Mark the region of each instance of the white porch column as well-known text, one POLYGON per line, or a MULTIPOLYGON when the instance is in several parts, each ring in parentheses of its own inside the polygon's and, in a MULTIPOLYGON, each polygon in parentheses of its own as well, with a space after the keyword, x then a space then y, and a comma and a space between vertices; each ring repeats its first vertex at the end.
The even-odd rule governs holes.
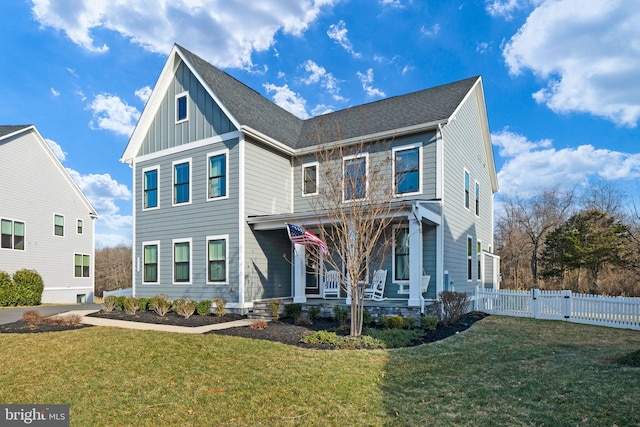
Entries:
POLYGON ((305 246, 301 244, 294 244, 294 288, 293 303, 306 303, 305 285, 306 279, 305 256, 305 246))
POLYGON ((413 215, 409 215, 409 293, 408 306, 421 306, 420 293, 422 280, 423 264, 423 241, 421 221, 420 221, 413 215))

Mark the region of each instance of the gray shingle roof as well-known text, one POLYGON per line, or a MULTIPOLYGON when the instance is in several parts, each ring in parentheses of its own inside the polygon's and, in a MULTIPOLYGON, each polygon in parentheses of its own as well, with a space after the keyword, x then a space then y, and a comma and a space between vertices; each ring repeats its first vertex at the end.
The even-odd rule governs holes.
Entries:
POLYGON ((394 130, 449 119, 453 113, 479 78, 478 76, 439 86, 403 95, 396 96, 334 112, 304 120, 300 119, 277 105, 259 93, 181 46, 176 45, 208 86, 230 112, 239 122, 295 149, 394 130))
POLYGON ((28 127, 32 125, 0 125, 0 137, 3 137, 10 134, 20 130, 28 127))

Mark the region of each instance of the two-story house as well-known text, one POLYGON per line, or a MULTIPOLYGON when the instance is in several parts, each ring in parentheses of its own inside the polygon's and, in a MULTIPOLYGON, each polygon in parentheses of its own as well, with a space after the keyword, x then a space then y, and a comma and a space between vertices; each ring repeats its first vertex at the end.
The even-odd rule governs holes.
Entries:
MULTIPOLYGON (((471 291, 476 286, 497 287, 498 259, 493 253, 493 196, 498 187, 481 78, 476 77, 303 120, 287 112, 247 86, 177 44, 171 52, 121 160, 130 164, 133 171, 134 204, 133 273, 134 295, 148 297, 163 293, 173 298, 188 297, 197 300, 223 297, 231 308, 246 312, 259 300, 290 297, 298 303, 322 297, 317 288, 324 274, 317 270, 310 281, 303 247, 295 250, 287 235, 286 222, 313 229, 315 216, 310 207, 324 175, 318 147, 385 141, 394 158, 403 160, 402 169, 389 165, 389 184, 403 181, 393 189, 401 210, 395 213, 391 231, 396 237, 383 266, 387 273, 384 302, 418 308, 421 298, 434 299, 441 290, 471 291), (422 295, 421 282, 424 274, 432 276, 428 290, 422 295), (339 124, 339 132, 325 127, 325 123, 339 124)), ((365 153, 348 160, 351 170, 365 170, 376 156, 365 153)))
POLYGON ((42 303, 79 303, 92 302, 94 295, 94 236, 96 211, 65 169, 33 124, 14 126, 0 126, 0 184, 2 188, 0 195, 0 269, 10 274, 22 269, 34 269, 42 276, 44 284, 42 303))

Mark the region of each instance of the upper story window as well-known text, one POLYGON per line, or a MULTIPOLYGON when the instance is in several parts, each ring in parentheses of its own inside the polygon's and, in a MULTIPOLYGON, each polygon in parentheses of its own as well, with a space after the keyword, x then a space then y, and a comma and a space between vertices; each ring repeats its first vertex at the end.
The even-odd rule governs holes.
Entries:
POLYGON ((77 221, 77 234, 83 234, 83 220, 79 219, 77 221))
POLYGON ((188 93, 184 92, 176 95, 176 123, 180 123, 188 120, 188 101, 187 94, 188 93))
POLYGON ((173 201, 174 205, 188 203, 190 202, 191 198, 190 182, 191 178, 191 159, 174 162, 173 165, 173 175, 174 179, 173 196, 173 201))
POLYGON ((207 278, 208 282, 215 283, 224 283, 228 281, 227 276, 227 240, 226 236, 216 236, 212 237, 208 237, 207 242, 208 272, 207 278))
POLYGON ((143 244, 143 260, 144 264, 143 277, 143 283, 156 283, 158 280, 158 243, 154 243, 152 244, 143 244))
POLYGON ((189 238, 188 240, 178 240, 174 241, 174 283, 190 283, 191 269, 191 265, 190 261, 191 257, 191 242, 189 238))
POLYGON ((304 164, 302 170, 302 180, 303 196, 314 195, 318 194, 318 169, 319 164, 316 162, 312 163, 304 164))
POLYGON ((465 208, 468 209, 470 208, 470 177, 469 172, 465 170, 464 173, 464 200, 465 208))
POLYGON ((367 195, 367 168, 368 154, 362 155, 344 157, 343 164, 343 196, 345 201, 364 199, 367 195))
POLYGON ((421 183, 422 170, 421 165, 421 145, 413 145, 413 146, 393 148, 393 155, 394 191, 397 195, 416 193, 420 193, 422 188, 421 183))
POLYGON ((144 188, 144 192, 143 209, 149 209, 158 207, 158 168, 146 170, 143 172, 144 188))
POLYGON ((54 235, 59 236, 63 236, 64 234, 64 216, 55 214, 57 215, 54 215, 54 235))
POLYGON ((24 250, 25 230, 25 226, 23 222, 9 220, 7 219, 0 219, 0 247, 6 249, 24 250))
POLYGON ((480 213, 480 189, 479 184, 477 181, 475 184, 475 213, 478 217, 480 213))
POLYGON ((208 154, 208 199, 223 198, 227 196, 227 187, 228 151, 223 152, 208 154))
POLYGON ((74 277, 78 278, 85 277, 90 277, 90 256, 85 254, 74 254, 74 277))

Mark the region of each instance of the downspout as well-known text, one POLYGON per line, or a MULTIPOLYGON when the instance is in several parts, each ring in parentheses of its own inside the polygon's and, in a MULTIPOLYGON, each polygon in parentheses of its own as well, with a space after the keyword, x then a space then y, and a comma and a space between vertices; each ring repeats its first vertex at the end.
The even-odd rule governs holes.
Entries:
POLYGON ((439 294, 444 290, 444 211, 445 207, 444 188, 444 157, 443 134, 443 128, 441 123, 438 123, 437 129, 436 148, 436 197, 440 200, 441 216, 440 225, 437 226, 436 233, 436 277, 434 278, 436 287, 436 300, 439 294))

